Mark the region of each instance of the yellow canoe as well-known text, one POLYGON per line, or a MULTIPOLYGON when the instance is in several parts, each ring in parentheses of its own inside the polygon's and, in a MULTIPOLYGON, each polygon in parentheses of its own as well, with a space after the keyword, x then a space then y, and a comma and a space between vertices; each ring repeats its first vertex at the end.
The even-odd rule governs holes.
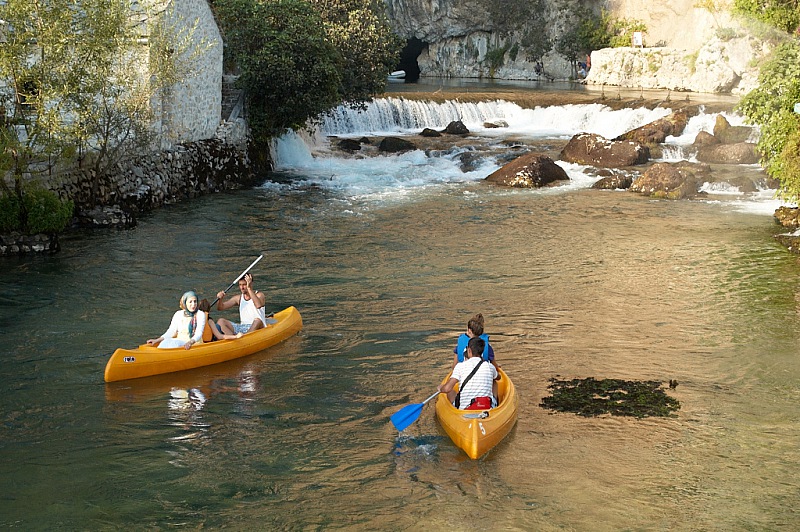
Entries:
MULTIPOLYGON (((501 378, 498 382, 498 397, 499 403, 496 408, 483 411, 479 410, 464 410, 456 409, 449 401, 445 394, 440 394, 437 399, 436 406, 436 415, 441 425, 454 444, 466 452, 469 457, 473 459, 479 458, 495 446, 510 432, 517 420, 518 398, 514 384, 502 369, 499 369, 501 378)), ((447 382, 449 374, 442 383, 447 382)))
POLYGON ((185 370, 219 363, 252 354, 272 346, 294 335, 302 329, 302 319, 298 310, 292 306, 274 314, 273 318, 278 322, 265 328, 246 334, 239 339, 217 341, 196 345, 188 350, 183 348, 161 349, 143 344, 134 349, 117 349, 108 361, 105 370, 105 382, 111 382, 185 370))

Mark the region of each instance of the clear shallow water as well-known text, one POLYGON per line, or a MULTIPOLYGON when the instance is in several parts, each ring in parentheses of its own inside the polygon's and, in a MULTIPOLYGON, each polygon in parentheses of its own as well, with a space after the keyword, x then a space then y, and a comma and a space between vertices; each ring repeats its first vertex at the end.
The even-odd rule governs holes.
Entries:
POLYGON ((430 191, 399 205, 360 204, 356 215, 329 191, 259 189, 205 198, 154 213, 132 231, 70 237, 58 256, 7 260, 2 275, 4 344, 2 460, 0 524, 22 528, 221 527, 406 529, 424 527, 599 530, 789 528, 796 526, 798 445, 798 262, 772 241, 772 220, 713 203, 653 202, 622 192, 571 191, 558 195, 502 190, 475 184, 430 191), (306 321, 302 334, 273 349, 235 362, 172 375, 108 385, 102 383, 103 366, 114 346, 134 344, 164 328, 182 290, 192 287, 207 295, 223 287, 259 253, 265 253, 255 277, 274 309, 296 304, 306 321), (387 420, 398 407, 426 398, 447 370, 453 342, 468 316, 483 311, 500 360, 519 388, 522 399, 518 427, 481 461, 470 461, 443 436, 430 409, 400 438, 387 420), (552 415, 538 406, 551 376, 679 380, 674 396, 684 405, 676 419, 637 420, 552 415), (207 400, 200 405, 173 399, 169 390, 199 388, 207 400))
MULTIPOLYGON (((625 192, 598 192, 574 185, 545 191, 503 190, 457 174, 424 183, 368 187, 368 178, 335 188, 307 169, 286 170, 279 183, 168 207, 143 219, 135 230, 69 236, 56 256, 4 260, 0 280, 0 327, 4 339, 0 409, 0 526, 28 529, 207 528, 262 529, 442 529, 589 530, 654 529, 713 530, 797 528, 799 441, 798 260, 773 241, 774 223, 751 198, 690 202, 654 202, 625 192), (212 297, 262 252, 255 283, 267 293, 270 310, 296 304, 306 323, 301 334, 268 351, 229 363, 176 374, 107 385, 101 380, 105 362, 115 346, 132 346, 164 330, 182 292, 190 288, 212 297), (429 406, 407 433, 398 436, 387 419, 396 409, 429 396, 448 369, 454 342, 470 315, 483 311, 499 359, 521 393, 519 421, 512 433, 482 460, 471 461, 443 435, 429 406), (637 420, 552 414, 538 406, 555 376, 680 381, 673 394, 683 405, 676 418, 637 420), (201 390, 204 401, 172 397, 171 388, 201 390)), ((334 157, 320 163, 347 174, 347 162, 334 157)), ((447 176, 435 164, 420 175, 447 176)), ((397 182, 403 171, 387 172, 397 182)))

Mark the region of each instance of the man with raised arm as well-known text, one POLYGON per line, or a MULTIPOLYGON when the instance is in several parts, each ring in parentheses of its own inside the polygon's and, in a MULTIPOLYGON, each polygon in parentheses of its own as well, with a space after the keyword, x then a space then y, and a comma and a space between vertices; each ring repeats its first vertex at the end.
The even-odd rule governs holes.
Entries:
POLYGON ((223 318, 218 318, 217 323, 224 334, 232 334, 245 333, 257 330, 266 326, 267 322, 265 314, 265 295, 253 287, 253 274, 247 273, 237 282, 241 293, 231 296, 228 300, 224 300, 226 293, 222 291, 217 294, 218 301, 217 310, 222 311, 239 305, 240 323, 233 323, 223 318))

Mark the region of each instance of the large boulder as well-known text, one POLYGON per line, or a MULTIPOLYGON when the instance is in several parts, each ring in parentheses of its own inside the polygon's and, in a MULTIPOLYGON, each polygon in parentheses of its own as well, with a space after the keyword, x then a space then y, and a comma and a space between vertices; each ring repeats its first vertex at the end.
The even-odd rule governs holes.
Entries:
POLYGON ((689 114, 685 108, 672 113, 665 117, 641 126, 615 138, 616 141, 627 140, 636 142, 648 146, 652 146, 663 143, 667 136, 680 136, 688 123, 689 118, 689 114))
POLYGON ((698 192, 699 188, 708 178, 710 170, 707 166, 694 163, 680 162, 682 163, 657 163, 652 166, 633 182, 629 190, 635 192, 655 198, 666 199, 683 199, 695 196, 698 192))
POLYGON ((693 145, 696 147, 712 145, 719 144, 719 139, 712 134, 705 131, 700 131, 696 136, 693 145))
POLYGON ((729 122, 724 116, 720 114, 716 118, 713 134, 722 144, 728 144, 743 143, 748 141, 752 135, 754 131, 752 127, 744 126, 731 126, 729 122))
POLYGON ((568 162, 610 168, 615 168, 647 163, 649 159, 649 149, 638 142, 609 140, 599 135, 590 133, 581 133, 574 136, 564 148, 560 155, 560 159, 568 162))
POLYGON ((698 161, 707 163, 720 164, 754 164, 758 163, 760 158, 755 144, 744 142, 733 144, 724 144, 704 145, 699 147, 696 157, 698 161))
POLYGON ((486 180, 496 184, 519 188, 540 188, 561 181, 568 181, 569 177, 564 169, 555 163, 551 158, 535 153, 531 153, 519 157, 487 176, 486 180))
POLYGON ((469 130, 461 120, 450 122, 443 132, 444 133, 454 135, 467 135, 471 132, 469 130))
POLYGON ((393 153, 416 150, 417 148, 415 144, 405 139, 397 137, 385 137, 380 143, 378 147, 379 151, 393 153))
POLYGON ((794 230, 800 228, 800 210, 796 207, 780 206, 774 213, 775 222, 786 228, 794 230))
POLYGON ((609 190, 629 189, 631 187, 633 180, 633 176, 627 173, 616 173, 614 174, 603 177, 592 185, 592 189, 609 190))

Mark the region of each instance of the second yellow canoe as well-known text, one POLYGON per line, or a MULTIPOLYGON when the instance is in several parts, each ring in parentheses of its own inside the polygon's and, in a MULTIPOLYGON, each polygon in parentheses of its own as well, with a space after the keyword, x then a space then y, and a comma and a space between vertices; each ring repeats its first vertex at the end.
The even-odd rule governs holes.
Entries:
MULTIPOLYGON (((517 420, 518 399, 515 386, 504 371, 500 368, 501 379, 497 381, 498 385, 498 407, 487 410, 461 410, 454 407, 450 402, 445 394, 440 394, 437 399, 436 406, 436 415, 441 425, 455 445, 464 450, 470 458, 476 459, 482 456, 496 445, 510 432, 517 420)), ((443 382, 447 382, 451 376, 448 375, 443 382)))

